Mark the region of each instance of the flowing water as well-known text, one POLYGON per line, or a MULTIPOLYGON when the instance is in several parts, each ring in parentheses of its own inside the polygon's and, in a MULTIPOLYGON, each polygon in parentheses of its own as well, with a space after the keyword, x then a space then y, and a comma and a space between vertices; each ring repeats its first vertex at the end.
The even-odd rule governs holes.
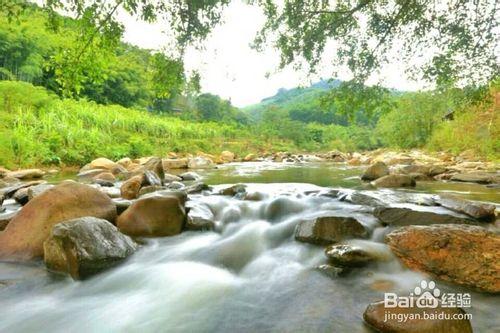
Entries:
MULTIPOLYGON (((335 164, 288 165, 271 163, 226 164, 218 169, 201 172, 205 182, 221 188, 226 184, 248 183, 247 192, 257 192, 263 200, 249 201, 217 195, 190 195, 192 203, 210 208, 215 214, 217 224, 215 232, 185 232, 178 236, 148 240, 137 253, 120 266, 82 282, 77 282, 48 274, 41 263, 26 264, 0 263, 0 332, 303 332, 369 332, 361 317, 368 303, 383 299, 384 290, 407 295, 425 276, 402 267, 383 243, 383 237, 390 229, 379 227, 367 207, 350 204, 322 194, 331 188, 364 189, 358 177, 362 169, 335 164), (323 215, 333 211, 338 215, 355 216, 373 231, 371 240, 352 241, 389 260, 351 271, 346 276, 331 278, 314 268, 326 262, 322 247, 297 242, 293 238, 294 226, 302 219, 323 215)), ((429 182, 419 184, 415 190, 373 191, 374 195, 395 204, 402 194, 423 199, 431 193, 452 192, 471 199, 500 203, 499 191, 479 185, 429 182)), ((500 327, 498 312, 498 296, 475 293, 456 286, 437 283, 442 291, 472 293, 472 323, 476 332, 493 332, 500 327)))

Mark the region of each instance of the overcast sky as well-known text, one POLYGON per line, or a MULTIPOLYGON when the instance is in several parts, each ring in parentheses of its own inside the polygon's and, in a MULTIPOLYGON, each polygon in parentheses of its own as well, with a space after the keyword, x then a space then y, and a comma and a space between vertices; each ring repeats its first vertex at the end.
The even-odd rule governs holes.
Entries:
MULTIPOLYGON (((311 77, 304 72, 297 71, 291 68, 278 71, 279 55, 276 50, 270 49, 260 53, 249 47, 257 31, 264 21, 264 16, 259 8, 245 4, 239 0, 235 0, 225 11, 223 22, 204 43, 205 49, 201 51, 193 50, 188 50, 185 61, 187 71, 197 69, 202 76, 202 91, 216 94, 231 100, 233 104, 239 107, 257 103, 263 98, 274 95, 279 88, 290 88, 311 83, 323 78, 331 78, 332 68, 327 61, 328 53, 317 76, 311 77)), ((124 40, 141 47, 158 50, 167 47, 169 38, 162 31, 169 29, 160 23, 151 25, 140 22, 123 14, 122 19, 126 28, 124 40)), ((397 64, 392 64, 381 71, 384 75, 376 79, 381 79, 387 87, 397 88, 401 90, 414 90, 422 87, 419 84, 406 80, 401 67, 397 64)), ((346 75, 341 75, 340 79, 349 79, 346 75)))

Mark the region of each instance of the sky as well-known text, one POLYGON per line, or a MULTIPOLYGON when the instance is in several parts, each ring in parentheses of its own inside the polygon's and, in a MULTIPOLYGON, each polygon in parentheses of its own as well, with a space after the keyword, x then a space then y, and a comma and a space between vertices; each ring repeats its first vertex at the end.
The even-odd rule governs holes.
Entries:
MULTIPOLYGON (((265 21, 264 15, 259 8, 245 4, 240 0, 235 0, 225 10, 222 23, 217 27, 203 44, 205 46, 203 50, 188 49, 185 58, 185 66, 187 71, 198 70, 202 77, 201 85, 202 91, 216 94, 231 101, 234 106, 241 107, 258 103, 264 98, 274 95, 281 88, 291 88, 299 86, 306 86, 323 78, 330 78, 334 68, 328 62, 328 49, 325 54, 325 59, 319 67, 317 75, 309 76, 307 72, 288 68, 278 71, 279 55, 277 50, 270 48, 259 53, 250 47, 256 33, 265 21)), ((120 19, 125 26, 124 41, 145 48, 159 50, 168 50, 168 43, 170 39, 166 33, 166 23, 159 22, 154 24, 139 22, 126 14, 122 14, 120 19)), ((394 63, 387 66, 381 71, 382 75, 373 78, 374 81, 381 81, 385 86, 402 90, 415 90, 423 87, 421 83, 409 81, 405 77, 401 64, 394 63)), ((340 75, 339 79, 349 79, 348 74, 340 75)))

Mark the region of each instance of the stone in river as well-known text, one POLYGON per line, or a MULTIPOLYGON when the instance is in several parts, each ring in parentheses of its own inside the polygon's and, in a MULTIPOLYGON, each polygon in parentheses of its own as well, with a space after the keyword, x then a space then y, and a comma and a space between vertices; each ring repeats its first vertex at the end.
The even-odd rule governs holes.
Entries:
POLYGON ((121 232, 131 236, 147 236, 151 237, 172 236, 180 233, 184 225, 186 217, 185 206, 185 196, 180 198, 180 194, 175 193, 162 195, 161 192, 150 193, 151 196, 142 198, 137 200, 118 217, 117 221, 117 225, 121 232))
POLYGON ((468 173, 462 173, 454 175, 449 179, 453 181, 466 182, 470 182, 483 184, 500 183, 500 173, 488 172, 470 172, 468 173))
POLYGON ((297 226, 295 230, 295 239, 298 241, 321 245, 328 245, 345 239, 356 238, 366 238, 369 232, 358 220, 352 217, 334 216, 324 216, 313 219, 301 221, 297 226))
POLYGON ((435 201, 440 205, 448 209, 461 213, 466 214, 477 219, 487 221, 491 221, 495 219, 495 205, 489 204, 485 204, 472 201, 465 200, 451 195, 440 195, 435 201))
POLYGON ((187 215, 186 229, 191 230, 213 230, 215 225, 215 219, 214 215, 208 206, 201 204, 195 204, 191 206, 187 215))
POLYGON ((476 223, 471 219, 452 215, 435 213, 430 211, 418 211, 407 208, 391 207, 376 207, 373 214, 385 225, 401 226, 412 225, 448 224, 467 224, 476 223))
POLYGON ((130 199, 134 199, 138 197, 139 193, 144 181, 144 176, 142 175, 137 175, 127 180, 121 185, 120 190, 122 198, 130 200, 130 199))
POLYGON ((160 177, 154 172, 150 170, 145 170, 143 176, 144 174, 144 180, 143 185, 157 186, 161 186, 162 185, 162 181, 160 177))
POLYGON ((500 235, 478 226, 460 225, 433 225, 431 226, 410 226, 397 229, 386 236, 387 242, 394 254, 407 266, 411 269, 428 273, 439 279, 485 292, 500 293, 500 235))
POLYGON ((185 193, 192 194, 201 193, 201 192, 206 190, 210 190, 211 188, 210 186, 202 182, 195 182, 195 183, 190 185, 183 189, 187 192, 185 193))
POLYGON ((45 172, 39 169, 27 169, 23 170, 20 170, 8 172, 6 176, 24 180, 27 179, 42 178, 45 174, 45 172))
POLYGON ((214 163, 210 158, 201 156, 196 156, 198 157, 190 158, 188 160, 188 168, 193 169, 212 168, 214 167, 214 163))
POLYGON ((147 171, 153 172, 156 175, 159 180, 159 184, 156 183, 157 180, 155 178, 155 183, 151 182, 150 181, 150 185, 161 185, 161 181, 163 180, 165 175, 163 166, 162 161, 160 158, 156 157, 152 157, 144 164, 144 168, 146 172, 146 177, 148 178, 147 174, 149 173, 147 171))
POLYGON ((29 202, 28 188, 22 188, 18 190, 17 190, 13 196, 16 202, 22 205, 24 205, 29 202))
POLYGON ((116 227, 109 222, 105 220, 92 217, 83 217, 78 219, 69 220, 56 224, 52 229, 50 236, 44 243, 44 260, 47 267, 52 270, 69 274, 75 279, 84 279, 118 264, 136 251, 137 245, 127 236, 120 233, 116 227))
POLYGON ((237 184, 220 190, 219 193, 220 194, 222 195, 233 196, 237 194, 242 193, 242 194, 246 192, 246 185, 242 184, 237 184))
POLYGON ((4 198, 9 198, 13 196, 19 189, 24 188, 30 187, 35 185, 39 185, 45 183, 45 181, 44 181, 38 180, 40 181, 32 181, 21 183, 17 183, 8 187, 3 187, 5 188, 0 189, 0 195, 4 195, 6 197, 4 198))
POLYGON ((376 162, 376 163, 367 168, 364 173, 361 177, 362 180, 371 181, 369 180, 374 180, 380 178, 389 174, 389 169, 385 163, 381 162, 376 162))
POLYGON ((338 267, 333 265, 327 264, 323 264, 316 267, 317 271, 331 278, 336 278, 343 275, 347 272, 345 267, 338 267))
POLYGON ((448 317, 452 318, 461 317, 466 313, 463 309, 455 307, 442 307, 441 305, 432 309, 414 306, 410 307, 386 307, 383 301, 369 304, 364 313, 363 318, 366 323, 377 331, 384 333, 473 333, 469 319, 443 319, 448 317), (424 312, 428 314, 435 314, 436 316, 432 318, 424 318, 424 312), (401 320, 404 316, 408 320, 401 320))
POLYGON ((162 162, 164 170, 173 169, 187 169, 188 167, 188 159, 186 158, 180 158, 178 159, 162 159, 162 162))
POLYGON ((42 184, 38 185, 31 186, 28 188, 28 192, 29 200, 32 200, 33 198, 54 187, 54 185, 48 184, 42 184))
POLYGON ((171 174, 165 173, 164 178, 164 183, 170 183, 175 181, 179 182, 182 181, 182 178, 178 176, 171 174))
POLYGON ((339 244, 337 245, 331 245, 325 249, 325 254, 331 263, 336 266, 347 267, 358 267, 363 266, 377 259, 373 256, 366 250, 362 248, 355 245, 347 244, 339 244))
POLYGON ((186 172, 179 175, 180 176, 182 180, 187 181, 193 181, 197 180, 201 178, 197 173, 193 172, 186 172))
POLYGON ((377 179, 371 183, 373 186, 378 187, 392 188, 395 187, 414 187, 416 184, 415 180, 412 176, 408 175, 400 174, 391 174, 377 179))
POLYGON ((105 219, 113 223, 116 218, 116 207, 108 196, 100 191, 90 186, 70 181, 66 181, 30 200, 9 223, 4 231, 0 235, 0 257, 4 258, 25 260, 43 256, 43 242, 48 238, 53 225, 65 220, 87 216, 92 216, 105 219))

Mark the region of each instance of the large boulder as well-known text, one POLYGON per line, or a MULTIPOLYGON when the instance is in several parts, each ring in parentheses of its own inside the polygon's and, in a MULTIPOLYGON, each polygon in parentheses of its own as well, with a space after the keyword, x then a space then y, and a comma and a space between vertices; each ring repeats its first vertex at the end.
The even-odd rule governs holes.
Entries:
POLYGON ((198 157, 190 158, 188 160, 188 168, 193 169, 213 168, 214 167, 214 163, 210 158, 201 156, 196 156, 198 157))
POLYGON ((489 204, 485 204, 466 200, 450 195, 440 195, 435 201, 440 205, 448 209, 461 213, 468 215, 477 219, 486 221, 490 221, 495 219, 495 205, 489 204))
POLYGON ((70 181, 66 181, 55 187, 46 191, 29 201, 11 221, 0 235, 0 258, 30 259, 43 256, 43 242, 48 238, 53 225, 66 220, 87 216, 92 216, 114 222, 116 218, 116 207, 108 196, 100 191, 90 186, 70 181))
POLYGON ((363 224, 356 219, 351 217, 335 216, 325 216, 314 219, 301 221, 297 226, 295 230, 295 239, 298 241, 321 245, 327 245, 350 238, 364 238, 368 236, 368 231, 363 224))
POLYGON ((172 159, 168 158, 170 159, 162 159, 162 162, 164 170, 173 169, 184 169, 188 168, 188 159, 186 158, 172 159))
POLYGON ((381 162, 376 162, 366 169, 362 176, 361 177, 362 180, 368 181, 375 180, 384 176, 389 175, 389 169, 385 163, 381 162))
POLYGON ((399 226, 416 225, 445 224, 469 224, 474 222, 473 220, 452 215, 446 214, 442 214, 429 211, 412 210, 408 208, 392 207, 376 207, 373 214, 385 225, 399 226))
POLYGON ((117 227, 124 233, 131 236, 146 236, 150 237, 171 236, 178 234, 182 231, 186 218, 185 205, 186 197, 185 193, 176 192, 166 193, 157 192, 150 196, 142 198, 136 201, 119 216, 117 220, 117 227))
POLYGON ((414 177, 409 175, 399 174, 390 174, 392 175, 387 175, 377 179, 371 183, 373 186, 378 187, 392 188, 397 187, 414 187, 416 184, 414 177))
POLYGON ((10 177, 20 179, 24 179, 22 180, 29 179, 40 178, 44 176, 45 172, 39 169, 26 169, 24 170, 20 170, 8 172, 5 177, 10 177))
POLYGON ((93 217, 84 217, 62 222, 55 225, 52 229, 50 236, 44 243, 44 260, 47 267, 52 270, 69 274, 75 279, 82 279, 93 275, 118 264, 130 255, 134 253, 137 247, 130 237, 121 234, 115 226, 105 220, 93 217))
POLYGON ((440 305, 432 309, 414 306, 406 307, 396 306, 398 307, 386 307, 383 301, 369 304, 364 313, 363 318, 367 324, 374 328, 377 332, 388 333, 473 333, 469 319, 453 319, 456 318, 464 318, 465 310, 455 307, 444 307, 440 305), (436 315, 431 318, 425 318, 424 312, 428 314, 431 313, 436 315), (407 320, 400 320, 403 318, 407 318, 407 320))
POLYGON ((386 235, 387 242, 391 249, 400 259, 403 263, 411 269, 421 271, 432 275, 440 279, 482 291, 494 293, 500 293, 500 235, 478 226, 456 225, 435 225, 431 226, 410 226, 398 229, 386 235))

